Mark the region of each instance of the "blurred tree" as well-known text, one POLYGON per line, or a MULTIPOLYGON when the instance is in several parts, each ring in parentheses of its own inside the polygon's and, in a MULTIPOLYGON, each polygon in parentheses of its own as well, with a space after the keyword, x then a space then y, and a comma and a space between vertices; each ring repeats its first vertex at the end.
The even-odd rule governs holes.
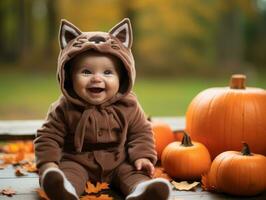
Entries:
MULTIPOLYGON (((116 23, 122 18, 122 11, 120 5, 120 0, 89 0, 91 1, 83 0, 79 0, 75 1, 71 0, 57 0, 58 13, 60 18, 64 18, 68 20, 84 31, 96 31, 98 30, 103 31, 107 31, 116 23)), ((59 24, 54 28, 58 29, 59 24)))
POLYGON ((22 45, 19 46, 20 34, 19 26, 20 24, 19 20, 20 14, 19 9, 20 11, 20 6, 16 0, 12 0, 8 1, 0 1, 0 24, 1 28, 0 35, 1 39, 0 48, 0 57, 2 62, 7 62, 12 61, 18 57, 20 52, 20 48, 22 48, 22 45))
POLYGON ((152 74, 156 73, 160 75, 163 73, 175 75, 179 72, 191 73, 191 69, 194 72, 206 73, 220 72, 226 70, 232 72, 247 71, 247 68, 255 68, 265 62, 264 56, 251 56, 247 57, 247 55, 264 55, 263 51, 266 47, 264 42, 265 35, 263 31, 259 31, 248 40, 247 35, 247 27, 248 22, 257 27, 265 27, 265 21, 262 20, 256 6, 256 1, 250 0, 219 0, 215 1, 211 0, 192 0, 188 1, 182 0, 177 1, 173 0, 164 1, 156 0, 147 0, 145 1, 137 0, 132 5, 138 16, 136 22, 139 34, 137 39, 136 50, 137 60, 140 63, 139 70, 152 74), (255 35, 260 36, 259 40, 254 37, 255 35), (255 48, 256 43, 261 49, 255 48), (260 64, 255 60, 261 60, 260 64), (263 42, 260 44, 255 41, 263 42), (252 60, 252 65, 249 64, 252 60))
POLYGON ((154 75, 186 73, 196 72, 207 73, 221 69, 225 69, 238 72, 244 68, 261 69, 266 65, 265 51, 266 47, 266 32, 265 28, 266 18, 265 9, 258 10, 263 7, 265 0, 188 0, 168 0, 164 1, 156 0, 77 0, 0 0, 0 25, 2 29, 0 36, 2 40, 0 51, 1 62, 12 62, 18 65, 22 65, 26 68, 39 69, 55 69, 56 59, 59 49, 57 40, 60 18, 65 18, 83 30, 87 31, 94 30, 107 31, 124 17, 129 17, 132 21, 134 36, 133 50, 136 60, 136 65, 139 72, 154 75))
POLYGON ((1 0, 0 5, 1 11, 0 24, 2 28, 0 35, 2 39, 0 53, 1 61, 10 62, 20 65, 20 67, 36 69, 36 65, 40 69, 48 59, 46 58, 52 56, 52 42, 55 38, 54 25, 56 18, 55 1, 51 0, 1 0))
POLYGON ((253 8, 257 12, 247 19, 245 35, 246 43, 245 55, 244 55, 246 59, 249 64, 255 66, 259 71, 263 71, 263 69, 265 74, 266 58, 265 54, 266 50, 266 1, 264 0, 256 0, 258 1, 253 1, 253 8))
POLYGON ((216 28, 216 42, 217 46, 216 51, 216 66, 226 68, 235 71, 241 70, 245 65, 246 60, 244 56, 248 46, 246 42, 245 30, 248 19, 255 19, 256 12, 256 8, 253 1, 247 0, 237 0, 233 1, 229 0, 219 0, 217 4, 218 18, 216 28))
POLYGON ((211 38, 212 29, 215 17, 215 13, 213 8, 215 3, 207 0, 201 1, 186 1, 184 0, 180 1, 170 0, 166 1, 154 0, 145 0, 147 1, 136 0, 134 6, 135 9, 138 14, 137 29, 138 27, 139 37, 136 46, 137 59, 141 65, 138 69, 145 72, 161 74, 163 73, 174 74, 183 70, 194 69, 201 67, 208 67, 209 63, 211 50, 214 47, 210 46, 212 37, 211 38))

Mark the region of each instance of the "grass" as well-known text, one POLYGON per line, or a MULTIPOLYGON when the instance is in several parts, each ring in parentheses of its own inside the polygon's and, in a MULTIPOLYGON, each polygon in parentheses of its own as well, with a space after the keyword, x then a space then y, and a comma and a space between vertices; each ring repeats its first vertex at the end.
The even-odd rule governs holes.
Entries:
POLYGON ((190 102, 197 93, 204 89, 208 88, 211 84, 211 82, 206 82, 202 80, 197 79, 181 79, 175 78, 177 79, 145 79, 137 81, 135 87, 135 91, 138 96, 140 102, 144 109, 148 115, 157 116, 168 116, 185 115, 186 109, 190 102))
MULTIPOLYGON (((39 74, 17 73, 6 72, 4 73, 0 73, 0 119, 40 119, 45 117, 48 108, 50 104, 57 99, 60 94, 59 87, 56 79, 55 74, 39 74)), ((169 79, 163 78, 153 78, 137 79, 134 89, 143 108, 148 115, 157 116, 180 116, 185 114, 187 107, 193 98, 201 91, 210 87, 220 87, 228 85, 228 80, 224 79, 219 80, 198 78, 192 78, 182 79, 179 77, 169 79)), ((250 84, 251 86, 265 88, 266 84, 266 80, 260 79, 252 80, 250 84)))
POLYGON ((0 119, 33 119, 44 118, 50 103, 56 100, 59 94, 58 85, 56 81, 55 75, 47 74, 36 74, 38 75, 20 73, 20 74, 13 73, 8 73, 2 74, 1 72, 0 79, 0 89, 1 93, 0 96, 0 119))

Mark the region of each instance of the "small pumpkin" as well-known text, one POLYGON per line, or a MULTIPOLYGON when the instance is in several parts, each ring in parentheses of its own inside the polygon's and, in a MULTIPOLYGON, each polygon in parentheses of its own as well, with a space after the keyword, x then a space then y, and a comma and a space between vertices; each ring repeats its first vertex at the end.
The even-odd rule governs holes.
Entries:
POLYGON ((160 160, 163 149, 170 143, 174 141, 175 141, 174 133, 173 132, 171 128, 167 123, 156 121, 152 121, 152 129, 155 141, 155 147, 157 154, 158 159, 160 160))
POLYGON ((247 143, 243 143, 243 147, 242 152, 234 151, 227 151, 220 154, 214 159, 212 164, 210 170, 207 175, 207 188, 220 192, 224 192, 230 194, 240 196, 252 196, 261 193, 266 190, 266 157, 259 154, 255 154, 251 153, 249 147, 247 143))
POLYGON ((231 78, 230 87, 220 87, 207 89, 198 94, 191 102, 186 113, 186 129, 194 140, 203 143, 209 150, 213 159, 219 154, 225 151, 231 150, 238 151, 241 147, 241 142, 245 141, 248 143, 255 153, 266 155, 266 105, 266 90, 259 88, 245 87, 246 75, 233 75, 231 78))
POLYGON ((183 132, 183 137, 182 142, 177 141, 173 142, 166 146, 166 147, 163 151, 161 161, 163 167, 167 174, 172 177, 179 180, 196 180, 200 179, 202 174, 206 173, 209 169, 211 164, 211 160, 210 155, 207 149, 203 144, 196 142, 191 142, 190 136, 185 132, 183 132))

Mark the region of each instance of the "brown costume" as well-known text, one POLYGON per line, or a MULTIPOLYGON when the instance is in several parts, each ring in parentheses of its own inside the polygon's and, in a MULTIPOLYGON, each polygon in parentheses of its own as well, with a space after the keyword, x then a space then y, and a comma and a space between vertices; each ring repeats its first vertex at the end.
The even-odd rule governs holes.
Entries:
POLYGON ((148 158, 154 165, 156 161, 156 154, 154 148, 154 142, 150 124, 147 120, 138 102, 136 97, 131 91, 135 78, 135 71, 134 60, 131 52, 132 38, 132 33, 129 19, 124 19, 107 33, 105 32, 82 32, 72 24, 64 20, 62 21, 60 31, 60 42, 61 50, 58 60, 58 68, 57 75, 63 95, 54 103, 51 106, 44 124, 37 132, 37 137, 34 142, 38 169, 44 164, 50 162, 56 163, 76 189, 79 196, 82 193, 88 180, 109 182, 120 189, 126 196, 138 182, 150 179, 144 171, 135 171, 134 161, 140 158, 148 158), (69 62, 75 55, 88 50, 93 50, 104 54, 108 53, 119 58, 122 62, 126 72, 123 76, 120 85, 119 92, 112 98, 101 105, 91 105, 86 102, 77 96, 73 90, 70 76, 71 66, 69 62))

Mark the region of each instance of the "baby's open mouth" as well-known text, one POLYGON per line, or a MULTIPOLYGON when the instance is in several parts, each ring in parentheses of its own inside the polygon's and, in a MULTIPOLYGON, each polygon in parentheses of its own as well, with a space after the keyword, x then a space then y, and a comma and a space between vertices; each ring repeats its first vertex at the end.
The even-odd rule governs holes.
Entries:
POLYGON ((88 90, 93 93, 99 93, 105 90, 103 89, 105 88, 94 87, 93 88, 89 88, 88 90))

